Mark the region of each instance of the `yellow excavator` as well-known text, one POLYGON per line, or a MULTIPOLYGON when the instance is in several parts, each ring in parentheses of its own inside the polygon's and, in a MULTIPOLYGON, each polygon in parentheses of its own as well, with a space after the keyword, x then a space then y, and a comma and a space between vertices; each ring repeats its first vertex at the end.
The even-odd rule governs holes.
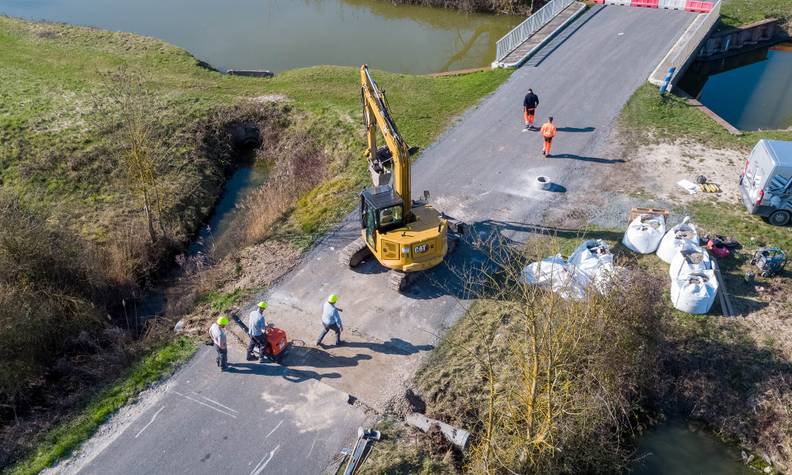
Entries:
POLYGON ((405 290, 410 284, 417 272, 429 269, 441 263, 449 250, 449 222, 443 215, 426 203, 429 198, 428 192, 424 191, 424 202, 413 203, 411 193, 411 174, 410 151, 391 117, 385 96, 371 76, 366 65, 360 67, 361 94, 364 120, 367 136, 367 155, 373 186, 365 188, 360 195, 360 215, 361 237, 342 250, 340 257, 342 263, 355 267, 370 255, 375 256, 379 263, 391 270, 390 286, 399 291, 405 290), (377 127, 383 136, 386 146, 377 148, 377 127))

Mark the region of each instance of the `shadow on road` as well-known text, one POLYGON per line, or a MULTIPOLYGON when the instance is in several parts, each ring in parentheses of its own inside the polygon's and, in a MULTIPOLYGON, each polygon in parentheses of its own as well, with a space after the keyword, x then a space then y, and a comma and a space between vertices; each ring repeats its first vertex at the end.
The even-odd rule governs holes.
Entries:
MULTIPOLYGON (((312 347, 295 347, 293 346, 284 360, 282 364, 286 367, 291 367, 296 366, 303 367, 305 366, 319 368, 339 368, 357 366, 360 361, 373 359, 370 355, 364 354, 357 354, 351 357, 334 355, 320 348, 312 347)), ((346 342, 343 346, 352 346, 346 342)), ((331 334, 330 338, 335 338, 331 334)))
POLYGON ((380 343, 363 341, 359 342, 344 341, 343 347, 358 348, 365 348, 375 352, 384 354, 411 355, 423 351, 431 351, 435 347, 432 345, 415 345, 399 338, 391 338, 389 341, 380 343))
POLYGON ((594 16, 604 9, 604 5, 595 5, 570 25, 562 30, 559 34, 539 50, 524 66, 531 67, 537 67, 549 56, 567 41, 576 32, 592 19, 594 16))
POLYGON ((585 127, 581 128, 571 127, 562 127, 557 129, 558 132, 573 133, 579 133, 592 132, 597 129, 594 127, 585 127))
POLYGON ((568 190, 564 186, 556 183, 551 183, 548 189, 544 190, 545 191, 556 193, 564 193, 568 190))
POLYGON ((622 159, 608 159, 593 157, 588 157, 571 154, 554 154, 549 158, 560 158, 571 159, 590 162, 608 164, 623 163, 626 162, 622 159))
POLYGON ((244 362, 240 363, 229 363, 226 373, 233 373, 245 375, 278 376, 292 382, 302 382, 313 379, 319 381, 326 378, 331 379, 337 379, 342 376, 338 373, 319 373, 315 371, 305 370, 298 370, 270 363, 263 363, 244 362))

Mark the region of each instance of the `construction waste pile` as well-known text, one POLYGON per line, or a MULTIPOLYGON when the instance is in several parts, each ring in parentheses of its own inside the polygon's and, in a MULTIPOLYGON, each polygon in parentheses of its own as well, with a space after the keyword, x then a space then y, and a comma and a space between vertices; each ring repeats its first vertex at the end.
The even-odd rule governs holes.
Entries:
POLYGON ((587 240, 580 245, 567 260, 558 254, 530 264, 523 269, 521 277, 523 282, 545 288, 559 294, 562 298, 579 300, 584 298, 588 290, 592 289, 601 294, 606 294, 617 272, 613 262, 613 256, 607 243, 601 240, 587 240))
POLYGON ((705 248, 699 245, 699 235, 687 216, 682 222, 665 232, 665 215, 642 213, 632 220, 623 238, 624 245, 633 251, 645 254, 655 252, 661 260, 670 264, 669 273, 671 280, 671 298, 674 308, 690 314, 707 314, 714 302, 718 289, 718 284, 710 255, 705 248))

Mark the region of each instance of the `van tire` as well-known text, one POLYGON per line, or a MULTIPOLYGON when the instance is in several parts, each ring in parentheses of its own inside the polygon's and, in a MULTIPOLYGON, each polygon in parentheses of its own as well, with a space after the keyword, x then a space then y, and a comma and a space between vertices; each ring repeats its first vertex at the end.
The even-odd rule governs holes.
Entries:
POLYGON ((789 224, 792 219, 792 215, 789 211, 783 210, 779 210, 772 213, 768 218, 768 222, 773 225, 778 226, 785 226, 789 224))

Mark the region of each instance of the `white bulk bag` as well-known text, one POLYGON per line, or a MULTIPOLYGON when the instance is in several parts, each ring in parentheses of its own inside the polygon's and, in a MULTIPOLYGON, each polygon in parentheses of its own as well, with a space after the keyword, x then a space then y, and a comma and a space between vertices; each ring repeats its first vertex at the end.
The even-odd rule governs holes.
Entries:
POLYGON ((689 224, 689 217, 685 217, 683 221, 669 230, 662 239, 657 252, 658 257, 665 262, 670 264, 676 252, 687 244, 699 245, 699 237, 695 228, 692 224, 689 224))
POLYGON ((586 277, 588 282, 578 282, 585 287, 593 283, 595 287, 600 293, 605 294, 609 288, 609 284, 615 273, 613 262, 613 255, 610 251, 609 247, 603 240, 587 240, 582 243, 572 254, 569 259, 568 264, 571 274, 573 269, 577 272, 572 275, 578 280, 582 280, 580 274, 586 277))
POLYGON ((622 241, 623 244, 630 250, 643 254, 648 254, 656 251, 666 231, 664 217, 653 214, 641 214, 630 223, 622 241))
POLYGON ((569 269, 561 254, 548 257, 539 262, 532 263, 525 267, 521 273, 522 281, 528 284, 535 285, 552 290, 560 295, 563 299, 582 299, 585 295, 585 290, 589 283, 588 277, 581 272, 574 269, 569 269))
POLYGON ((671 279, 675 279, 689 274, 713 269, 712 262, 709 254, 706 249, 695 244, 687 243, 681 248, 677 250, 671 261, 669 272, 671 279))
POLYGON ((548 257, 539 262, 535 262, 530 264, 523 269, 521 276, 524 283, 545 287, 551 287, 554 281, 562 281, 568 278, 567 276, 566 263, 561 255, 557 255, 548 257))
POLYGON ((714 271, 707 270, 686 275, 672 280, 671 291, 671 295, 672 303, 677 310, 692 314, 704 314, 709 311, 717 294, 718 286, 714 271))

